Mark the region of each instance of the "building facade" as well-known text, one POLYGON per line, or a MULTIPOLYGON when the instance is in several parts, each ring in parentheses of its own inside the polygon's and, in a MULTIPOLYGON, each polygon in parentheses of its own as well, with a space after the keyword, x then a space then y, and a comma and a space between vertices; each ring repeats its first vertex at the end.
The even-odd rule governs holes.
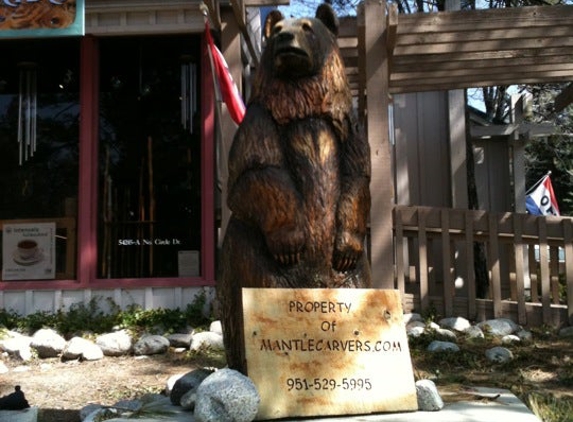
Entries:
POLYGON ((110 298, 121 306, 184 308, 204 288, 215 284, 216 225, 215 198, 215 135, 213 91, 208 58, 203 47, 204 18, 199 2, 178 0, 56 1, 8 2, 0 6, 0 142, 0 227, 2 231, 2 279, 0 283, 0 307, 21 314, 62 309, 98 296, 110 298), (57 31, 71 22, 62 12, 77 5, 76 13, 84 13, 85 25, 81 35, 61 35, 57 31), (14 14, 16 5, 51 4, 51 11, 14 14))

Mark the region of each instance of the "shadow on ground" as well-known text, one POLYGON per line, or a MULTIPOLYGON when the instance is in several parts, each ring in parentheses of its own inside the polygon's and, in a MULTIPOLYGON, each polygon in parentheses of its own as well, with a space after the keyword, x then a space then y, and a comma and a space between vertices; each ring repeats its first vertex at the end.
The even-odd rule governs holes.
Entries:
POLYGON ((38 422, 80 422, 80 415, 78 410, 52 409, 39 409, 38 416, 38 422))

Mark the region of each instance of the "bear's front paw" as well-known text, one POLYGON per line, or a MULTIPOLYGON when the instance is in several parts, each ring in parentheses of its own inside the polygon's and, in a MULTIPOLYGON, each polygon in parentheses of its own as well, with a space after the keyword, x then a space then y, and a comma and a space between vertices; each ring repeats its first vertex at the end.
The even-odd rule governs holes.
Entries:
POLYGON ((279 263, 286 266, 296 264, 301 261, 301 256, 304 243, 304 236, 301 230, 297 229, 284 229, 275 230, 267 236, 267 244, 270 252, 275 260, 279 263))
POLYGON ((336 271, 340 272, 344 272, 352 270, 355 268, 360 254, 358 254, 353 251, 335 251, 333 257, 333 267, 336 271))
POLYGON ((336 243, 333 253, 333 260, 332 264, 335 271, 344 272, 352 270, 356 268, 357 263, 363 252, 362 244, 358 238, 347 233, 341 235, 336 243))

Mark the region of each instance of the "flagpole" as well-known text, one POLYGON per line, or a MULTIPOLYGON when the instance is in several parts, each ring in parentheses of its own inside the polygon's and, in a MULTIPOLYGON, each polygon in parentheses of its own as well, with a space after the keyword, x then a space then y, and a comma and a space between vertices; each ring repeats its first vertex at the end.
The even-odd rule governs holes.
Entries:
MULTIPOLYGON (((226 166, 225 158, 221 157, 223 148, 221 144, 221 138, 223 133, 222 112, 223 114, 222 105, 223 101, 219 86, 214 64, 214 60, 211 48, 206 38, 205 43, 209 59, 215 99, 215 117, 217 132, 215 135, 215 154, 216 176, 216 187, 222 197, 222 220, 225 220, 226 194, 226 181, 223 174, 223 166, 226 166)), ((202 1, 199 7, 203 15, 205 27, 205 31, 210 30, 208 27, 209 12, 207 7, 202 1)), ((218 237, 217 242, 218 248, 222 247, 224 229, 226 226, 225 221, 221 221, 221 232, 218 237)))
POLYGON ((532 192, 548 177, 552 174, 552 171, 550 169, 546 174, 539 179, 534 185, 527 190, 525 194, 526 196, 532 192))

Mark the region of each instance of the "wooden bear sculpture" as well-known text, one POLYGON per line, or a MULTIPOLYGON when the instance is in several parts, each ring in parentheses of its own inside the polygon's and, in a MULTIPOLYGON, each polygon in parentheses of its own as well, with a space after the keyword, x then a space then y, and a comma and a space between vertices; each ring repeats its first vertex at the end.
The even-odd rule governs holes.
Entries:
POLYGON ((229 154, 228 205, 232 213, 223 244, 221 281, 218 291, 228 364, 232 368, 246 373, 243 341, 241 291, 242 287, 271 288, 365 288, 371 285, 370 270, 364 248, 370 205, 370 157, 369 146, 356 120, 344 66, 337 46, 338 20, 330 6, 323 4, 318 7, 315 18, 285 19, 279 11, 270 12, 264 27, 266 45, 254 81, 253 91, 245 117, 237 131, 229 154))

